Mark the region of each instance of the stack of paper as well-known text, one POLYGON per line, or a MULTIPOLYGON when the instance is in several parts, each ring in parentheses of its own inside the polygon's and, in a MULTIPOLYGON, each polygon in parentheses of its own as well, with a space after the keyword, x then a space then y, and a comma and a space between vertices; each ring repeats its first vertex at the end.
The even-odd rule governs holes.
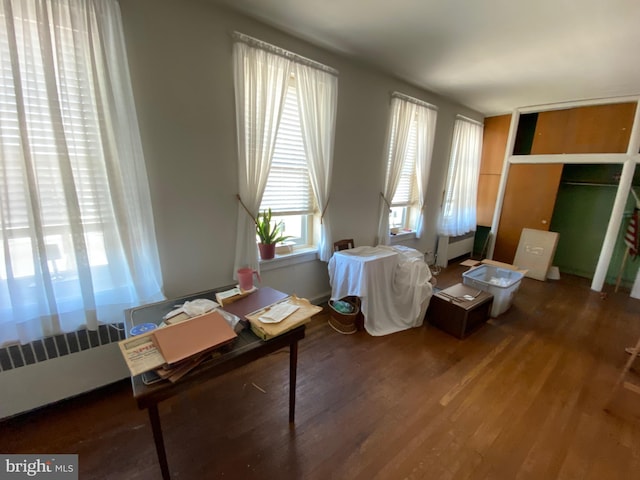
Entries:
POLYGON ((301 307, 299 305, 295 305, 285 302, 282 303, 269 308, 263 312, 259 319, 263 323, 279 323, 301 307))
POLYGON ((232 303, 245 297, 258 289, 254 286, 251 290, 241 290, 239 287, 235 287, 229 290, 216 293, 216 301, 223 307, 228 305, 232 303))
POLYGON ((120 348, 132 375, 137 375, 154 369, 161 378, 166 378, 172 381, 176 381, 220 348, 232 342, 238 336, 220 313, 214 311, 209 313, 154 330, 146 334, 133 337, 119 342, 120 348))
POLYGON ((228 343, 236 338, 236 334, 226 321, 219 313, 214 311, 179 323, 155 330, 151 334, 157 347, 164 358, 167 364, 171 365, 197 354, 204 352, 228 343))
POLYGON ((246 316, 250 323, 252 331, 263 340, 268 340, 291 330, 299 326, 310 322, 312 316, 321 311, 321 307, 313 305, 307 300, 292 296, 284 301, 261 310, 252 314, 246 316), (271 318, 282 318, 274 323, 271 318), (276 314, 271 313, 274 309, 276 314))

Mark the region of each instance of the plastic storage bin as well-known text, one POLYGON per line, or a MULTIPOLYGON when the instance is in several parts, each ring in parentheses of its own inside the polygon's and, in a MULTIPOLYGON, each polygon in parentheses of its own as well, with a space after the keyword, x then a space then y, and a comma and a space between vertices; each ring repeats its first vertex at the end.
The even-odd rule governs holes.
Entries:
POLYGON ((463 273, 463 283, 473 287, 492 294, 494 298, 493 305, 490 312, 491 317, 496 317, 508 310, 517 291, 524 275, 520 272, 488 265, 481 265, 463 273))

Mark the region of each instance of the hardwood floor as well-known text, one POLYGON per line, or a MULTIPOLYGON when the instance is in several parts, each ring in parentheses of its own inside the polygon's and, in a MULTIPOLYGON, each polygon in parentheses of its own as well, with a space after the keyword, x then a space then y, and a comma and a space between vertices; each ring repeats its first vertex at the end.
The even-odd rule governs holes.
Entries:
MULTIPOLYGON (((296 424, 290 429, 288 422, 288 356, 284 350, 205 384, 198 389, 159 405, 170 468, 174 478, 279 479, 620 479, 637 478, 640 471, 640 396, 622 389, 606 412, 604 403, 627 358, 623 347, 633 345, 640 335, 640 300, 631 299, 626 291, 604 296, 589 290, 589 280, 564 275, 560 281, 541 282, 524 278, 510 310, 461 341, 430 325, 378 338, 367 334, 341 335, 328 326, 326 314, 315 316, 299 349, 296 424)), ((109 387, 0 423, 0 453, 79 453, 81 479, 157 479, 160 474, 146 412, 136 410, 128 380, 109 387)), ((459 283, 464 267, 452 266, 438 276, 439 287, 459 283)), ((632 373, 639 384, 640 363, 632 373)))

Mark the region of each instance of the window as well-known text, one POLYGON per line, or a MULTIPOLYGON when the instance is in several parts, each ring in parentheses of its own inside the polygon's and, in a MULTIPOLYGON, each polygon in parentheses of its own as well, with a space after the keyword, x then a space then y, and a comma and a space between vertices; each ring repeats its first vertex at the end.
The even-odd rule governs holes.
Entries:
POLYGON ((438 234, 449 236, 458 236, 476 230, 476 212, 477 194, 482 144, 483 124, 460 116, 459 115, 455 122, 444 200, 438 224, 438 234))
POLYGON ((23 0, 0 3, 0 216, 0 254, 4 258, 0 268, 0 344, 24 342, 85 327, 94 330, 102 323, 121 322, 123 309, 161 298, 159 265, 153 229, 149 195, 127 69, 127 59, 122 54, 123 41, 118 2, 101 0, 97 9, 92 0, 84 2, 41 2, 23 0))
POLYGON ((417 122, 415 118, 411 123, 409 133, 407 146, 396 191, 391 203, 391 207, 389 215, 389 225, 390 229, 401 231, 404 230, 414 230, 415 224, 415 215, 411 215, 412 209, 416 206, 417 198, 417 185, 416 168, 417 146, 417 122))
POLYGON ((260 212, 271 208, 274 220, 278 222, 282 221, 284 226, 284 235, 291 237, 286 241, 298 245, 306 245, 312 243, 312 234, 313 214, 316 209, 312 190, 300 123, 299 110, 296 87, 292 76, 286 91, 282 115, 276 137, 270 172, 260 208, 260 212))
POLYGON ((333 145, 337 100, 337 71, 295 54, 238 32, 234 32, 233 59, 238 145, 239 191, 238 222, 234 270, 246 265, 259 270, 255 229, 255 215, 269 207, 275 217, 285 217, 285 235, 292 235, 299 245, 313 244, 318 246, 318 258, 327 262, 332 254, 331 244, 329 197, 333 158, 333 145))
MULTIPOLYGON (((26 49, 23 59, 27 73, 22 79, 22 90, 17 92, 14 87, 14 70, 10 61, 3 61, 0 67, 0 100, 2 159, 3 184, 8 196, 9 211, 4 212, 5 223, 3 233, 7 237, 6 248, 10 263, 11 276, 15 278, 32 278, 37 272, 33 251, 36 247, 31 218, 33 205, 30 197, 21 193, 37 188, 39 220, 49 265, 59 279, 66 273, 73 274, 74 252, 69 224, 70 220, 65 198, 64 175, 60 163, 55 114, 60 114, 68 151, 70 173, 74 179, 78 212, 86 229, 84 237, 90 265, 105 264, 104 234, 99 227, 91 232, 99 218, 110 218, 109 224, 114 228, 113 214, 109 206, 107 178, 103 159, 99 152, 100 133, 96 106, 86 92, 86 79, 80 65, 75 62, 73 30, 60 27, 58 39, 60 52, 58 68, 64 77, 60 93, 59 113, 47 109, 48 97, 44 59, 26 49), (23 158, 23 141, 20 128, 18 95, 22 96, 28 140, 29 158, 26 163, 23 158)), ((16 44, 25 44, 31 33, 29 26, 36 29, 37 23, 27 23, 27 28, 16 30, 16 44)), ((0 38, 0 58, 10 58, 10 36, 4 33, 0 38)), ((0 278, 7 280, 7 264, 0 269, 0 278)), ((0 254, 5 252, 0 244, 0 254)))
POLYGON ((387 165, 384 188, 381 192, 382 197, 378 228, 378 241, 382 244, 390 243, 390 235, 407 232, 414 232, 419 239, 424 227, 424 209, 431 162, 434 135, 437 116, 437 107, 394 91, 392 96, 386 149, 387 165))

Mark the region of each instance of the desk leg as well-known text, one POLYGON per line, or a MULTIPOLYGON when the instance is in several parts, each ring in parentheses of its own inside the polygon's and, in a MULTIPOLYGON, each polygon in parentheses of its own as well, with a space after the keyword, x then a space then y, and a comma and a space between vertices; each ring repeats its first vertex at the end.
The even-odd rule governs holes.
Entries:
POLYGON ((170 475, 164 444, 162 431, 157 404, 148 407, 148 412, 151 425, 158 458, 162 474, 163 480, 170 480, 170 475))
POLYGON ((296 390, 297 363, 298 343, 297 340, 290 344, 290 374, 289 417, 289 422, 294 424, 295 414, 296 390))

